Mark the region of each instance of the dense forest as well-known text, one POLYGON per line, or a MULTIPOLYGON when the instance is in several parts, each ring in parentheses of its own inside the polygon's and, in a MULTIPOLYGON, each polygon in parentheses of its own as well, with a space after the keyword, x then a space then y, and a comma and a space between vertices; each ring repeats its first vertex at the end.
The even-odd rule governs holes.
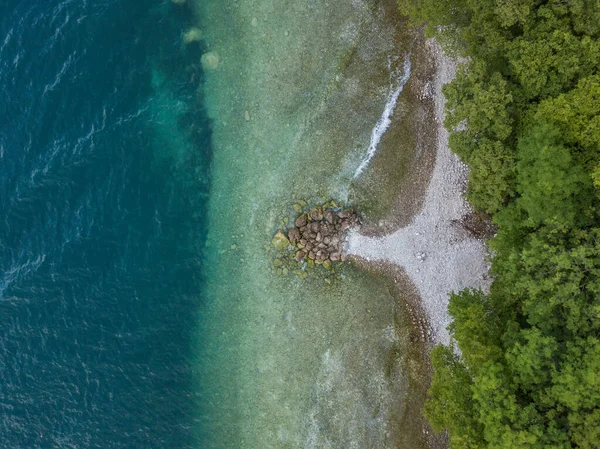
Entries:
POLYGON ((600 0, 400 0, 400 6, 416 25, 421 25, 449 51, 464 58, 455 80, 444 88, 448 102, 446 126, 451 132, 450 147, 470 168, 468 198, 475 209, 491 218, 499 231, 489 242, 494 280, 489 294, 471 290, 453 293, 449 308, 454 320, 450 330, 458 348, 439 346, 433 352, 434 376, 425 413, 436 430, 448 430, 452 448, 600 448, 600 0))

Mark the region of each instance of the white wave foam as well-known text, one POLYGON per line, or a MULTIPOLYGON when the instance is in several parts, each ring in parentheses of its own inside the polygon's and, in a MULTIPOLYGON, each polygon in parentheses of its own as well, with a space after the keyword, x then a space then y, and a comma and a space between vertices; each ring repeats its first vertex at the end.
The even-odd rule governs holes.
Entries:
POLYGON ((361 162, 354 174, 353 178, 359 177, 366 168, 375 154, 379 143, 383 135, 387 130, 391 123, 391 119, 398 100, 399 96, 410 77, 411 71, 410 53, 403 65, 403 72, 401 76, 398 74, 392 74, 392 80, 383 113, 381 117, 377 122, 372 130, 369 147, 367 153, 361 162))

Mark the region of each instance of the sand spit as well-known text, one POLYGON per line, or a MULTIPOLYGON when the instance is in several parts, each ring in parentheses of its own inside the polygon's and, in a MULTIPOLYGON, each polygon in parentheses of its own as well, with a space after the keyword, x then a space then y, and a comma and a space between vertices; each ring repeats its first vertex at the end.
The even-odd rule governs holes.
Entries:
POLYGON ((431 325, 434 342, 448 343, 450 338, 447 328, 451 321, 448 311, 449 294, 467 288, 489 288, 487 253, 484 243, 467 232, 460 224, 462 218, 471 211, 464 198, 468 169, 448 148, 448 133, 443 127, 445 99, 442 94, 442 86, 453 78, 456 72, 456 64, 442 52, 440 47, 433 41, 428 41, 438 65, 434 88, 436 100, 436 116, 438 127, 436 162, 422 210, 415 216, 410 224, 391 234, 379 237, 367 237, 355 232, 349 238, 348 253, 370 261, 390 262, 403 268, 416 287, 431 325))

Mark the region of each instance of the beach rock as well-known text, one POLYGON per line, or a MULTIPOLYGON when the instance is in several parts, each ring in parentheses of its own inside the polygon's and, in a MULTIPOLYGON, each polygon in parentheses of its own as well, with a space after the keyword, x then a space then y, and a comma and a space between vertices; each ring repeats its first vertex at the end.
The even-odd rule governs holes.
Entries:
POLYGON ((290 243, 288 239, 282 231, 278 231, 274 237, 273 236, 272 242, 273 246, 279 250, 282 250, 287 247, 290 243))

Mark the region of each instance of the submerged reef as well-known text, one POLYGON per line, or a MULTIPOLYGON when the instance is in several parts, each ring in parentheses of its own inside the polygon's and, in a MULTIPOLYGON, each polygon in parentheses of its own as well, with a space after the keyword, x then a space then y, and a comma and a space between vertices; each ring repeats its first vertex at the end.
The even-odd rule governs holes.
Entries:
POLYGON ((307 277, 306 268, 312 269, 317 265, 322 265, 326 270, 334 272, 334 264, 341 262, 345 259, 345 247, 347 240, 348 230, 360 226, 361 220, 358 214, 352 209, 345 209, 333 201, 311 207, 309 210, 303 210, 307 202, 301 201, 293 205, 294 211, 298 214, 289 229, 278 229, 270 244, 278 251, 273 264, 275 269, 285 274, 292 268, 296 268, 296 274, 303 279, 307 277))

